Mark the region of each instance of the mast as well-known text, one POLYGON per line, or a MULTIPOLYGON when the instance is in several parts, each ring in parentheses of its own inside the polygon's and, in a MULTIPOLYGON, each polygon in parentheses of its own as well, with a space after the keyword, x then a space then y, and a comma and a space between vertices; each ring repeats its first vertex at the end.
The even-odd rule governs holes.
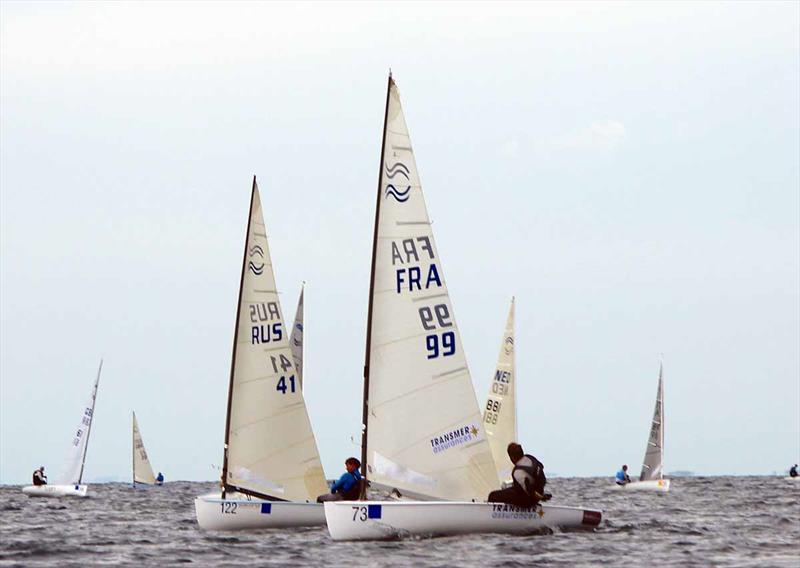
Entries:
POLYGON ((134 488, 136 483, 135 466, 135 436, 136 426, 135 411, 132 411, 132 483, 134 488))
MULTIPOLYGON (((375 279, 380 204, 381 200, 381 189, 384 165, 386 134, 391 87, 393 83, 392 76, 390 71, 387 83, 387 89, 382 138, 377 191, 373 238, 369 295, 368 304, 364 375, 362 418, 362 442, 361 467, 362 475, 366 481, 368 476, 367 455, 368 416, 369 412, 368 400, 369 392, 370 363, 373 303, 375 279)), ((364 499, 366 494, 359 497, 364 499)))
POLYGON ((256 177, 254 174, 251 195, 250 205, 248 211, 248 220, 246 234, 244 242, 244 247, 236 314, 235 328, 232 351, 226 417, 223 460, 222 477, 222 489, 221 498, 225 499, 228 487, 227 483, 228 463, 228 448, 230 432, 232 398, 234 383, 234 375, 236 359, 236 351, 240 319, 242 294, 247 256, 247 245, 250 231, 252 216, 252 210, 256 187, 256 177))
POLYGON ((663 358, 660 362, 659 379, 660 420, 661 423, 660 434, 661 466, 660 476, 663 480, 664 474, 664 426, 665 422, 664 417, 663 379, 663 358))
POLYGON ((82 481, 82 477, 84 469, 86 456, 88 448, 88 443, 92 425, 94 418, 94 414, 96 399, 98 385, 103 363, 103 359, 101 358, 95 383, 92 396, 91 419, 87 431, 86 441, 83 453, 80 472, 78 480, 78 485, 80 485, 82 481))

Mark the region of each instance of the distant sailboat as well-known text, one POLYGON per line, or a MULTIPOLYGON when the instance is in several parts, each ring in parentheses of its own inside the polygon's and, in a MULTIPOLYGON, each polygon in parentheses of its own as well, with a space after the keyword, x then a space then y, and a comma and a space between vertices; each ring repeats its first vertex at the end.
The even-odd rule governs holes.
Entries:
POLYGON ((137 484, 154 485, 160 485, 155 476, 142 440, 135 413, 136 412, 132 412, 132 474, 134 488, 137 484))
POLYGON ((298 378, 276 286, 257 184, 254 177, 241 274, 228 395, 221 492, 196 497, 195 507, 198 524, 204 529, 227 530, 322 525, 325 521, 322 505, 315 502, 317 496, 328 491, 319 455, 298 378))
POLYGON ((27 486, 22 489, 23 493, 31 497, 60 497, 64 496, 77 497, 87 497, 88 486, 82 484, 86 456, 93 418, 98 387, 103 361, 101 360, 90 398, 82 413, 81 420, 76 430, 61 474, 53 484, 27 486))
POLYGON ((290 336, 290 343, 292 355, 301 391, 303 388, 304 348, 304 325, 303 321, 304 315, 303 310, 305 281, 301 289, 301 293, 299 298, 294 322, 290 336))
POLYGON ((496 367, 484 410, 483 423, 500 480, 504 482, 511 482, 511 472, 513 468, 507 453, 508 444, 517 441, 517 413, 515 395, 515 385, 516 381, 515 368, 514 337, 514 315, 515 303, 512 297, 508 316, 499 353, 496 367))
POLYGON ((536 511, 482 501, 500 485, 464 354, 422 190, 397 88, 390 75, 388 82, 373 241, 368 312, 363 398, 362 473, 377 487, 392 488, 416 500, 324 502, 329 533, 334 540, 373 540, 408 535, 446 535, 480 533, 529 533, 552 527, 593 527, 600 523, 601 512, 567 507, 541 506, 536 511))
POLYGON ((670 488, 670 480, 663 477, 664 450, 664 418, 663 363, 660 363, 658 387, 655 407, 641 472, 639 480, 623 485, 615 484, 614 488, 621 488, 627 490, 639 490, 663 492, 668 492, 670 488))

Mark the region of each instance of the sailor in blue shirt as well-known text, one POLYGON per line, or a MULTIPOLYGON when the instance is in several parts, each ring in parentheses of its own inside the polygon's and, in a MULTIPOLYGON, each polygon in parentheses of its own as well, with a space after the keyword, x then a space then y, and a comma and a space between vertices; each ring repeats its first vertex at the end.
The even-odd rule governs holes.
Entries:
POLYGON ((627 472, 628 468, 628 465, 623 465, 621 470, 616 473, 616 483, 619 485, 624 485, 631 482, 631 480, 627 472))
POLYGON ((336 481, 331 486, 331 493, 321 495, 316 499, 319 504, 326 501, 358 500, 362 488, 360 482, 362 478, 359 471, 360 461, 354 457, 350 457, 345 462, 346 472, 336 481))

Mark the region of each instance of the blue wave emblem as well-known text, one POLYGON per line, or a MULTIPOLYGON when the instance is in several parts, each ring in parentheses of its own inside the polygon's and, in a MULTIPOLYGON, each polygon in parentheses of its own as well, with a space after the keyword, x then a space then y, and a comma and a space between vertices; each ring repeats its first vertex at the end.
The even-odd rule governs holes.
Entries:
POLYGON ((296 329, 301 332, 303 331, 303 324, 298 322, 295 326, 296 329))
POLYGON ((257 244, 249 248, 248 254, 251 258, 252 257, 256 254, 260 255, 263 259, 264 255, 264 252, 261 246, 257 244))
POLYGON ((409 193, 411 188, 410 184, 405 190, 398 190, 393 184, 388 184, 385 191, 385 196, 387 197, 391 196, 397 201, 401 203, 405 202, 410 198, 409 193))
POLYGON ((263 273, 265 264, 264 263, 254 264, 251 260, 248 265, 249 270, 255 275, 260 275, 263 273))
POLYGON ((403 175, 406 179, 410 179, 409 176, 410 171, 406 165, 401 162, 397 162, 391 166, 385 165, 385 170, 387 177, 391 179, 399 174, 403 175))

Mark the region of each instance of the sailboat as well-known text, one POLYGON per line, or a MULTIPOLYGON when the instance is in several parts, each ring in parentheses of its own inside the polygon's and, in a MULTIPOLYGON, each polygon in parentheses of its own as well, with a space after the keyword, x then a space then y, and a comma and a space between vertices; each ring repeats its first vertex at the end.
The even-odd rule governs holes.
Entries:
POLYGON ((304 300, 305 282, 304 281, 300 294, 296 311, 295 318, 290 337, 290 344, 297 377, 301 391, 303 388, 304 348, 304 325, 303 320, 304 316, 303 307, 304 300))
POLYGON ((135 412, 132 412, 132 475, 134 488, 137 484, 150 485, 161 485, 162 483, 157 481, 144 446, 136 417, 135 412))
POLYGON ((315 439, 298 379, 276 286, 257 184, 254 176, 242 265, 228 394, 221 485, 221 492, 196 497, 195 508, 198 524, 205 529, 226 530, 323 525, 325 521, 323 507, 315 502, 317 495, 328 492, 315 439))
POLYGON ((505 484, 511 482, 511 472, 513 467, 508 457, 507 450, 508 444, 517 440, 517 413, 515 395, 515 391, 514 316, 515 302, 512 298, 497 362, 483 414, 483 423, 500 480, 505 484))
POLYGON ((362 425, 362 475, 370 480, 373 488, 390 488, 402 498, 390 501, 341 501, 324 503, 329 533, 334 540, 374 540, 409 535, 433 536, 489 532, 529 533, 555 526, 593 527, 600 523, 601 511, 545 506, 534 510, 484 502, 489 492, 500 485, 475 394, 433 234, 396 85, 390 75, 388 81, 373 242, 365 356, 362 425))
POLYGON ((642 468, 639 480, 622 485, 615 484, 614 487, 628 491, 636 490, 668 492, 670 488, 670 480, 663 477, 664 431, 664 408, 663 385, 663 363, 661 363, 659 370, 658 388, 654 412, 647 444, 642 468))
POLYGON ((89 400, 82 412, 81 419, 76 430, 62 470, 55 483, 37 486, 33 485, 23 487, 22 492, 30 497, 87 497, 88 485, 82 484, 82 480, 95 406, 98 386, 103 362, 101 358, 97 374, 89 400))

